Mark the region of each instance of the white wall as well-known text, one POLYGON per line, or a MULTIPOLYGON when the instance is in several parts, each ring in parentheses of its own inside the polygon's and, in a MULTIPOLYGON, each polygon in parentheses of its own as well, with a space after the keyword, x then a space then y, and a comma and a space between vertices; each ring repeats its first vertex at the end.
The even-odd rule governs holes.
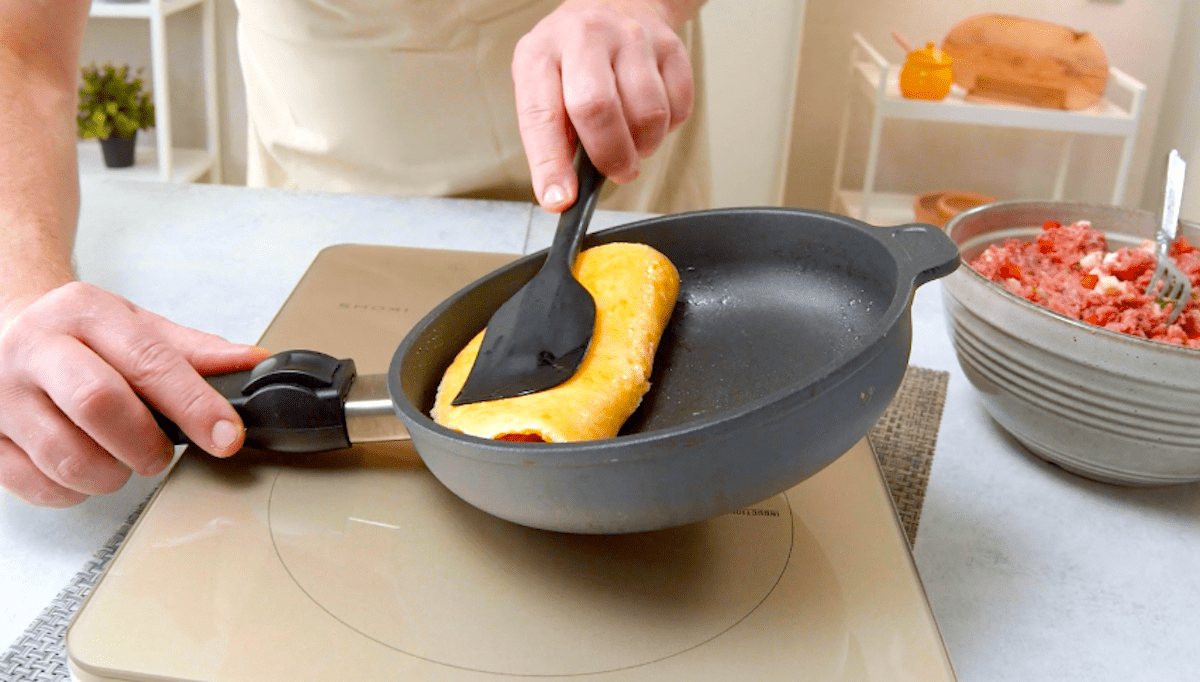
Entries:
POLYGON ((708 0, 702 11, 701 22, 704 44, 706 89, 710 128, 714 207, 782 204, 786 177, 794 93, 806 0, 708 0))
POLYGON ((1200 222, 1200 131, 1198 127, 1200 115, 1200 2, 1183 2, 1175 45, 1171 55, 1170 73, 1164 89, 1163 111, 1151 148, 1151 161, 1148 167, 1143 194, 1143 206, 1157 210, 1161 198, 1165 160, 1171 148, 1177 149, 1189 166, 1181 209, 1181 217, 1188 220, 1200 222))
MULTIPOLYGON (((1164 93, 1181 1, 1188 0, 960 0, 951 4, 939 0, 808 0, 791 156, 787 200, 790 205, 827 208, 832 185, 838 127, 848 89, 847 66, 851 33, 858 30, 889 59, 901 63, 904 53, 889 37, 895 29, 915 44, 941 40, 956 23, 978 13, 1006 13, 1054 22, 1096 35, 1112 64, 1148 85, 1145 111, 1124 204, 1140 203, 1154 130, 1164 93)), ((911 122, 886 123, 876 188, 912 192, 952 188, 978 191, 1002 198, 1050 197, 1063 137, 1053 134, 911 122)), ((1065 198, 1107 203, 1111 193, 1120 146, 1115 140, 1079 137, 1076 141, 1072 169, 1067 181, 1065 198)), ((847 182, 861 182, 863 148, 851 145, 847 182)), ((860 145, 865 125, 856 125, 860 145)), ((855 109, 865 117, 866 106, 855 109)))

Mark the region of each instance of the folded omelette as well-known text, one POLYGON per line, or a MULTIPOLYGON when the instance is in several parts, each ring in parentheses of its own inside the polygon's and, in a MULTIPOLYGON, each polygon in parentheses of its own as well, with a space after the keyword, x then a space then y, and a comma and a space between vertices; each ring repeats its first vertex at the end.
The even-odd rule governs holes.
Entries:
POLYGON ((438 424, 468 434, 491 439, 542 442, 564 442, 614 437, 647 393, 655 352, 675 304, 679 288, 679 276, 674 266, 664 255, 644 244, 610 243, 582 251, 575 262, 574 275, 593 296, 597 310, 594 334, 589 348, 576 374, 559 386, 529 395, 457 406, 450 405, 469 375, 485 333, 479 332, 456 357, 443 376, 431 415, 438 424))

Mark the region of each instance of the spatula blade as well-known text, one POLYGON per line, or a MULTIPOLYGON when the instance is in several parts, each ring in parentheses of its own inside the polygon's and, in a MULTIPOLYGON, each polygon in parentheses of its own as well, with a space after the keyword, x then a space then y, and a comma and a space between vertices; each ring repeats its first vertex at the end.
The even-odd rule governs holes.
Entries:
POLYGON ((558 386, 572 377, 585 356, 593 334, 596 313, 594 301, 589 292, 572 277, 552 282, 539 282, 541 273, 502 306, 492 317, 473 368, 452 405, 459 405, 530 394, 558 386))

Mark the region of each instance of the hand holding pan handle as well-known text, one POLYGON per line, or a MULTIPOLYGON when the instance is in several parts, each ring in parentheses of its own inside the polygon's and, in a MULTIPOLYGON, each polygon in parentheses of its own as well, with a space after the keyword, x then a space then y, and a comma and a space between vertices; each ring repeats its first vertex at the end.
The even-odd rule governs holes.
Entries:
MULTIPOLYGON (((315 452, 350 447, 352 440, 353 424, 348 425, 347 412, 353 414, 355 399, 365 403, 367 396, 352 396, 366 388, 383 386, 387 415, 399 425, 386 394, 386 387, 383 381, 371 381, 372 377, 357 377, 355 365, 352 359, 338 359, 316 351, 290 350, 271 356, 250 370, 209 376, 205 379, 232 404, 242 418, 247 430, 245 442, 247 446, 285 452, 315 452)), ((188 440, 177 426, 152 408, 154 417, 168 437, 176 444, 187 444, 188 440)), ((378 404, 380 396, 373 396, 372 404, 378 404)), ((372 439, 353 439, 357 442, 372 439)))

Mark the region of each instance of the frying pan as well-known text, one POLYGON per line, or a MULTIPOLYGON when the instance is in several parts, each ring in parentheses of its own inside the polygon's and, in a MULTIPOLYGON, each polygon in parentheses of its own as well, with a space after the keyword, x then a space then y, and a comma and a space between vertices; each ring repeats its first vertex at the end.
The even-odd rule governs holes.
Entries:
POLYGON ((655 218, 593 233, 583 247, 618 241, 646 243, 667 255, 682 277, 679 299, 658 350, 649 393, 617 437, 595 441, 537 444, 487 440, 445 429, 428 418, 442 374, 460 349, 483 328, 492 313, 538 271, 546 252, 527 256, 469 285, 429 313, 407 335, 394 354, 387 377, 388 394, 425 464, 444 485, 469 503, 496 516, 531 527, 575 533, 629 533, 679 526, 734 511, 789 489, 835 460, 866 433, 894 396, 907 366, 911 340, 910 303, 916 286, 951 273, 959 264, 958 249, 938 227, 920 224, 881 229, 835 214, 791 209, 757 208, 695 212, 655 218))

